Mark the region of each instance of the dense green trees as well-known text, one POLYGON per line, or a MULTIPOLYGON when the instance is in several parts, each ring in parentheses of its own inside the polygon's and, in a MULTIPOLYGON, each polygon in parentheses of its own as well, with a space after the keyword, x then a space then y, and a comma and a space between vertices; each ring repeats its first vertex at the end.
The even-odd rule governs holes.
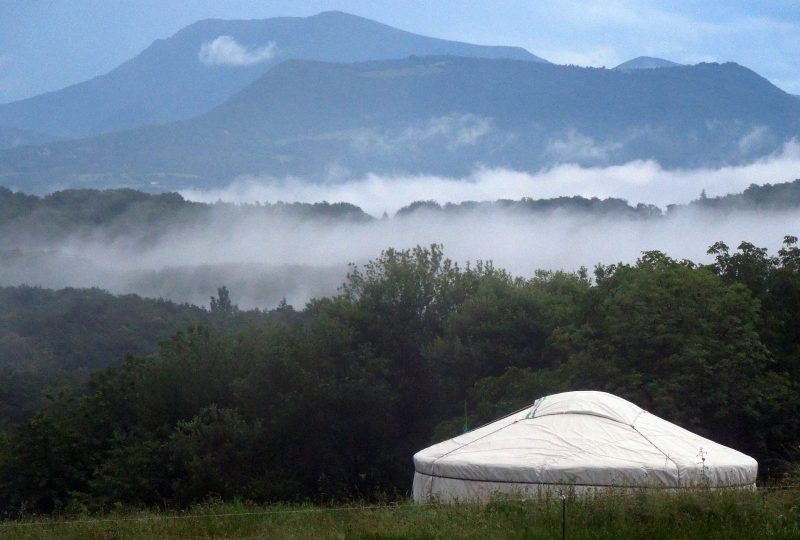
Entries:
POLYGON ((593 280, 584 269, 577 273, 541 272, 529 280, 518 279, 485 263, 461 268, 444 257, 441 247, 389 250, 362 268, 353 268, 338 296, 312 301, 302 313, 285 306, 260 318, 238 311, 221 288, 203 325, 190 325, 163 342, 155 356, 129 355, 122 364, 98 371, 76 392, 57 395, 31 418, 8 427, 0 438, 0 505, 10 511, 49 511, 75 504, 104 509, 113 505, 184 505, 211 497, 252 499, 261 501, 358 498, 401 495, 409 489, 412 453, 435 440, 463 430, 465 402, 470 427, 528 404, 541 395, 571 389, 596 389, 614 392, 661 416, 758 457, 763 474, 778 476, 799 458, 800 381, 798 327, 800 316, 800 254, 795 237, 788 237, 777 256, 744 242, 735 253, 722 243, 711 247, 715 262, 706 266, 672 259, 660 252, 645 252, 636 263, 596 267, 593 280))

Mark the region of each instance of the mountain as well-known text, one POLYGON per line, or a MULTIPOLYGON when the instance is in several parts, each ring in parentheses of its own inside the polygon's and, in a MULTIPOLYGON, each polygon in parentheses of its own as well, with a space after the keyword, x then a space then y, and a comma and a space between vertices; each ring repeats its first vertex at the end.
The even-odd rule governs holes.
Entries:
POLYGON ((21 146, 43 144, 57 140, 57 138, 49 135, 22 129, 0 125, 0 150, 4 149, 15 148, 21 146))
POLYGON ((405 59, 348 64, 301 61, 285 61, 221 105, 194 119, 80 140, 0 151, 0 183, 29 191, 46 191, 56 186, 89 187, 124 186, 168 190, 225 185, 239 175, 296 176, 315 181, 328 181, 372 173, 464 175, 479 167, 503 167, 530 172, 563 162, 594 166, 624 163, 633 160, 655 160, 667 168, 715 166, 748 162, 776 151, 788 140, 800 135, 800 102, 750 70, 736 64, 701 64, 670 69, 622 71, 518 61, 451 57, 414 57, 405 59))
POLYGON ((258 78, 278 62, 295 58, 339 62, 353 62, 377 59, 402 58, 412 55, 450 55, 544 61, 521 48, 481 46, 420 36, 363 18, 339 12, 325 12, 306 18, 288 17, 259 20, 203 20, 186 27, 168 39, 158 40, 140 54, 106 74, 61 90, 0 106, 0 124, 67 137, 80 137, 192 117, 207 111, 258 78))
POLYGON ((640 56, 619 65, 612 69, 623 71, 629 70, 650 69, 670 67, 678 67, 682 65, 665 59, 644 56, 640 56))

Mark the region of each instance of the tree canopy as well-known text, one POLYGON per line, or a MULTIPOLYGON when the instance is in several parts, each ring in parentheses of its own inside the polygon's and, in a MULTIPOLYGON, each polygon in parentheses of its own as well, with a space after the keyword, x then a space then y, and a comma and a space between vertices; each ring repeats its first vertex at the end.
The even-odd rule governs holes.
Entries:
POLYGON ((720 242, 709 248, 715 259, 708 265, 676 260, 661 252, 644 252, 636 263, 599 266, 593 272, 539 272, 530 279, 516 278, 486 262, 461 267, 446 258, 440 245, 388 251, 362 267, 353 267, 338 295, 313 301, 300 313, 285 305, 267 316, 249 317, 234 306, 225 287, 212 300, 212 309, 162 342, 155 354, 138 352, 97 371, 75 389, 55 394, 34 413, 7 426, 0 436, 0 500, 7 513, 53 511, 76 505, 103 509, 113 505, 182 506, 210 498, 293 501, 403 496, 410 488, 413 452, 429 444, 524 406, 540 396, 564 390, 597 389, 615 393, 670 421, 757 457, 763 476, 778 477, 798 461, 800 404, 800 251, 793 236, 774 257, 745 241, 735 252, 720 242))

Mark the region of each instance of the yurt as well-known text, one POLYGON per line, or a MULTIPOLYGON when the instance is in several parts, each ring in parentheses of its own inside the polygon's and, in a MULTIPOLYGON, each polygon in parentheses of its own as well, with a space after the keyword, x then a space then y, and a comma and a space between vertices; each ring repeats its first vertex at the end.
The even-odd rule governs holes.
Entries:
POLYGON ((598 391, 577 391, 551 395, 539 399, 531 406, 479 428, 422 450, 414 456, 413 496, 415 501, 485 501, 497 495, 528 497, 546 491, 558 493, 614 488, 680 489, 690 487, 733 488, 754 487, 757 473, 757 462, 749 456, 692 433, 656 416, 617 396, 598 391))

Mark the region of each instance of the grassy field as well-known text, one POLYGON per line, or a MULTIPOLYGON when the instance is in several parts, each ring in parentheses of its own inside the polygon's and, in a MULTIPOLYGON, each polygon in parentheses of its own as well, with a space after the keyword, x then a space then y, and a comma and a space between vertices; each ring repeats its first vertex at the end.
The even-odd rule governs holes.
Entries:
MULTIPOLYGON (((128 512, 93 516, 78 515, 0 522, 0 538, 20 539, 213 538, 318 538, 323 539, 442 538, 558 539, 562 537, 561 499, 532 501, 498 501, 483 505, 416 505, 412 503, 369 507, 347 506, 328 507, 310 506, 257 506, 239 503, 202 505, 181 513, 128 512)), ((566 536, 571 539, 672 538, 724 539, 737 538, 800 538, 800 491, 775 490, 754 492, 722 492, 700 491, 677 495, 644 493, 604 495, 566 501, 566 536)))

